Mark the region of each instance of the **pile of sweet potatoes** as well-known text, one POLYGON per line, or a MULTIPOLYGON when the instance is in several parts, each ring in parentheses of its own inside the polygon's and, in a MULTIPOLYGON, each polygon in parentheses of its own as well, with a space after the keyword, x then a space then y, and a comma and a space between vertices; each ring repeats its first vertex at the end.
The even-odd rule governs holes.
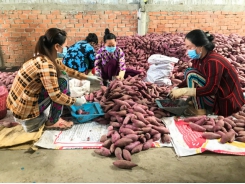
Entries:
POLYGON ((194 131, 203 132, 202 137, 206 139, 220 139, 220 143, 224 144, 225 143, 230 142, 230 143, 234 141, 245 142, 245 113, 242 111, 238 112, 240 113, 233 114, 233 116, 228 117, 224 118, 223 116, 219 116, 215 119, 204 116, 193 117, 185 118, 184 121, 189 123, 190 128, 194 131))
POLYGON ((112 81, 109 87, 102 86, 100 90, 87 96, 87 98, 93 97, 94 101, 99 101, 105 113, 104 117, 97 118, 96 121, 102 124, 111 124, 108 128, 108 134, 101 137, 101 142, 103 142, 103 148, 94 151, 96 153, 103 156, 110 156, 115 155, 119 160, 113 163, 117 167, 125 169, 129 169, 137 165, 131 162, 131 155, 150 148, 152 145, 153 141, 157 141, 161 139, 162 142, 170 142, 170 138, 169 131, 160 120, 161 117, 168 116, 168 114, 159 109, 154 100, 158 98, 161 99, 171 90, 166 87, 159 87, 153 84, 143 82, 140 76, 135 77, 130 77, 122 81, 118 80, 112 81))
POLYGON ((18 72, 0 72, 0 86, 5 86, 8 90, 9 91, 10 91, 12 84, 17 73, 18 72))

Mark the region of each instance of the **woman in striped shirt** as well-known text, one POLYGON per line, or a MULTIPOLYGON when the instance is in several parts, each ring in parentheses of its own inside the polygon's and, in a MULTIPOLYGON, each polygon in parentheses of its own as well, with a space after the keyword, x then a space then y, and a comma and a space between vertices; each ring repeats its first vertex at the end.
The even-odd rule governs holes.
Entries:
POLYGON ((141 73, 140 71, 136 71, 131 69, 127 69, 125 63, 125 57, 124 53, 121 48, 117 47, 116 38, 116 36, 112 33, 110 33, 109 28, 105 30, 104 40, 105 46, 101 48, 98 52, 96 56, 95 64, 95 68, 96 74, 100 76, 103 80, 103 85, 107 85, 109 81, 113 80, 114 78, 119 79, 123 79, 129 76, 134 76, 141 73))
POLYGON ((81 98, 73 98, 69 96, 68 76, 80 79, 94 80, 99 81, 98 77, 94 76, 88 76, 75 70, 69 68, 64 65, 61 60, 57 60, 57 52, 62 52, 62 50, 67 44, 67 37, 65 31, 55 28, 50 28, 44 35, 40 37, 36 45, 35 52, 35 57, 24 63, 18 72, 15 78, 7 99, 7 106, 12 111, 16 121, 22 124, 26 132, 30 132, 38 130, 45 122, 45 129, 57 129, 62 130, 70 128, 73 124, 73 122, 68 122, 60 118, 63 110, 63 107, 72 105, 79 106, 86 102, 86 101, 81 98), (45 116, 44 111, 51 103, 50 111, 48 117, 45 116))
POLYGON ((244 104, 245 103, 241 86, 239 82, 238 74, 235 69, 226 58, 219 54, 214 51, 215 46, 213 42, 214 37, 210 34, 201 30, 193 30, 186 35, 185 42, 188 56, 192 59, 192 68, 188 68, 185 73, 185 79, 182 83, 178 85, 178 89, 173 89, 170 94, 170 97, 174 98, 178 98, 182 96, 191 96, 193 102, 194 108, 190 107, 185 113, 187 115, 197 115, 206 114, 206 110, 210 110, 216 114, 225 116, 229 116, 239 111, 244 104))

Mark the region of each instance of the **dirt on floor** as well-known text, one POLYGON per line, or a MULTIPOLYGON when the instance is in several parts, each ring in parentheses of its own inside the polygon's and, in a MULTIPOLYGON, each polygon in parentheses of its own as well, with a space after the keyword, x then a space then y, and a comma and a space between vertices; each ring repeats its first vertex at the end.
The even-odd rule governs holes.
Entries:
POLYGON ((132 160, 139 165, 131 170, 125 170, 116 168, 112 163, 116 159, 113 157, 111 158, 103 157, 94 154, 92 150, 48 150, 40 149, 32 154, 21 151, 0 151, 0 174, 1 172, 0 182, 31 182, 98 182, 102 183, 115 182, 197 182, 245 182, 245 156, 240 156, 220 155, 218 154, 208 153, 187 157, 178 158, 172 148, 155 148, 133 155, 132 160))

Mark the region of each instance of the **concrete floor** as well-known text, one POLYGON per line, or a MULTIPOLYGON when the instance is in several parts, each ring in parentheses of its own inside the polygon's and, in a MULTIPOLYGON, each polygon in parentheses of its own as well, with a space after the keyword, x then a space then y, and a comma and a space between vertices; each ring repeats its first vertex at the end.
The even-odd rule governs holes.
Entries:
POLYGON ((131 170, 125 170, 119 169, 113 166, 112 163, 115 158, 102 157, 94 154, 92 150, 48 150, 40 149, 32 154, 21 151, 0 151, 0 182, 31 182, 98 182, 102 183, 115 182, 197 182, 245 182, 245 156, 235 156, 221 155, 210 153, 206 153, 194 156, 177 158, 173 149, 169 148, 155 148, 150 150, 133 155, 132 160, 139 165, 131 170))
MULTIPOLYGON (((32 154, 21 151, 0 151, 0 182, 7 182, 11 183, 16 182, 94 182, 106 183, 111 182, 196 182, 245 182, 245 156, 237 156, 221 155, 210 153, 205 153, 193 156, 177 158, 173 149, 171 148, 155 148, 133 155, 132 161, 138 164, 138 167, 136 167, 131 170, 124 170, 116 168, 112 163, 115 159, 115 157, 109 158, 99 156, 93 153, 93 150, 50 150, 40 149, 32 154)), ((98 89, 100 85, 94 82, 91 86, 91 91, 98 89)))

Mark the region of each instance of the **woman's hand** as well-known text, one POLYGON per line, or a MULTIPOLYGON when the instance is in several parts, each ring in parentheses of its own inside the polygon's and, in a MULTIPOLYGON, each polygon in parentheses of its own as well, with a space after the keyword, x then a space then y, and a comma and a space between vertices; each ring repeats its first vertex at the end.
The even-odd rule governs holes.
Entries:
POLYGON ((196 88, 181 88, 177 89, 173 89, 170 93, 169 95, 171 99, 176 99, 181 97, 182 96, 196 96, 196 88))
POLYGON ((116 79, 123 80, 124 79, 125 71, 120 71, 118 75, 117 77, 116 75, 116 79))
POLYGON ((103 80, 99 77, 94 75, 90 76, 91 75, 87 76, 87 80, 88 80, 92 82, 96 82, 95 81, 99 82, 103 80))

